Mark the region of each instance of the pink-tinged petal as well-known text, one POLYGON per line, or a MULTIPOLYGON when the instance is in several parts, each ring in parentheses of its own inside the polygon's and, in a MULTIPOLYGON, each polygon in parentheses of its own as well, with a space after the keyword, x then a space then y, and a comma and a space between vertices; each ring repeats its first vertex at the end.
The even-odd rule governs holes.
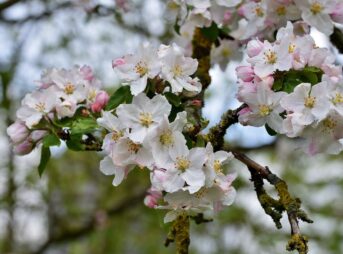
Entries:
POLYGON ((112 61, 112 68, 117 68, 119 66, 126 64, 126 62, 124 58, 119 58, 112 61))

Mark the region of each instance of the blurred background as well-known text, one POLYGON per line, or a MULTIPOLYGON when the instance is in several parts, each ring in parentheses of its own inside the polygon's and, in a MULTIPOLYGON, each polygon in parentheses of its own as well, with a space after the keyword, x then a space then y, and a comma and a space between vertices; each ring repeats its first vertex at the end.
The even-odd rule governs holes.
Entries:
MULTIPOLYGON (((68 150, 64 146, 53 148, 53 156, 43 177, 39 178, 37 168, 40 154, 37 149, 27 156, 20 157, 14 156, 6 134, 6 128, 14 119, 15 112, 24 94, 34 89, 42 71, 48 67, 69 68, 75 64, 92 66, 108 91, 112 91, 120 84, 111 67, 112 59, 134 51, 145 40, 156 44, 174 41, 186 47, 188 42, 172 33, 173 21, 166 10, 166 2, 158 0, 116 0, 98 1, 76 0, 72 1, 52 0, 0 0, 0 155, 0 253, 37 254, 70 254, 125 253, 129 254, 162 253, 175 253, 174 245, 165 248, 163 244, 168 232, 168 225, 163 224, 164 211, 155 211, 144 206, 143 201, 149 182, 148 172, 143 171, 132 174, 118 188, 111 185, 112 177, 106 177, 99 170, 99 162, 103 155, 92 152, 76 153, 68 150)), ((295 143, 287 139, 271 137, 261 128, 242 127, 237 125, 229 129, 227 139, 233 147, 243 150, 262 165, 267 165, 288 183, 291 193, 302 199, 304 208, 315 222, 311 225, 301 224, 302 231, 310 238, 310 254, 343 254, 343 157, 322 155, 311 157, 296 149, 295 143)), ((191 253, 269 254, 286 253, 285 246, 289 238, 290 229, 286 218, 283 219, 283 229, 277 230, 272 221, 263 211, 257 200, 245 166, 236 161, 229 166, 230 172, 237 172, 238 178, 234 184, 238 192, 235 203, 221 212, 213 222, 200 225, 191 224, 191 253)), ((212 84, 207 92, 204 114, 210 121, 210 125, 215 124, 226 109, 237 107, 238 103, 235 99, 236 83, 234 70, 238 62, 232 62, 224 72, 216 65, 211 70, 212 84)), ((320 33, 313 32, 318 45, 331 47, 320 33)), ((342 64, 342 56, 337 55, 337 61, 342 64)))

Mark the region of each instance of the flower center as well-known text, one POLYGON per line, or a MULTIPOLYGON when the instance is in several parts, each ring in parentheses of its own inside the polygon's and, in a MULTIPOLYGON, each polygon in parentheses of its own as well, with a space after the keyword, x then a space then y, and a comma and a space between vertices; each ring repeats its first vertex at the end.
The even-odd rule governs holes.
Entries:
POLYGON ((94 89, 91 89, 88 94, 88 100, 90 101, 94 101, 96 97, 97 93, 98 92, 94 89))
POLYGON ((312 4, 310 8, 311 12, 315 15, 319 13, 323 10, 323 8, 322 4, 321 4, 317 2, 316 2, 312 4))
POLYGON ((175 77, 176 76, 181 76, 183 72, 182 67, 179 65, 175 65, 172 70, 172 71, 175 77))
POLYGON ((326 118, 323 122, 323 124, 325 131, 332 131, 337 125, 337 121, 332 118, 333 117, 330 117, 326 118))
POLYGON ((271 51, 270 49, 268 50, 263 54, 265 55, 266 63, 271 64, 275 64, 277 60, 277 54, 273 51, 271 51))
POLYGON ((195 193, 195 197, 199 199, 203 198, 208 191, 206 188, 202 187, 199 191, 195 193))
POLYGON ((294 43, 290 43, 288 47, 288 52, 290 53, 294 53, 296 46, 294 43))
POLYGON ((160 143, 163 145, 168 146, 173 144, 174 142, 173 135, 172 137, 172 132, 169 130, 168 130, 164 132, 160 135, 160 143))
POLYGON ((259 114, 264 117, 269 115, 271 112, 271 110, 269 106, 265 105, 259 105, 259 114))
POLYGON ((111 139, 114 141, 118 141, 119 139, 120 138, 124 136, 124 133, 121 131, 114 131, 113 133, 112 131, 111 139))
POLYGON ((222 55, 225 57, 229 57, 231 54, 231 50, 227 48, 224 48, 222 51, 222 55))
POLYGON ((222 170, 222 166, 219 160, 215 160, 214 163, 214 169, 216 173, 222 173, 223 169, 222 170))
POLYGON ((35 105, 35 109, 40 112, 43 113, 45 110, 45 103, 41 102, 40 102, 36 104, 35 105))
POLYGON ((75 90, 75 86, 71 83, 67 83, 64 88, 64 93, 68 95, 69 95, 73 94, 75 90))
POLYGON ((276 11, 277 15, 282 16, 284 16, 286 14, 286 10, 285 6, 280 6, 278 7, 277 7, 276 11))
POLYGON ((176 168, 181 171, 183 172, 189 167, 190 163, 190 161, 186 159, 186 158, 182 156, 183 157, 177 157, 176 160, 176 168))
POLYGON ((141 112, 140 115, 139 120, 142 126, 147 127, 147 128, 151 125, 153 121, 152 118, 152 114, 147 112, 141 112))
POLYGON ((311 96, 307 96, 309 97, 305 98, 305 102, 304 103, 305 107, 309 108, 313 108, 315 104, 315 100, 316 98, 311 96))
POLYGON ((137 144, 130 140, 127 142, 128 147, 128 151, 132 153, 135 153, 136 154, 139 150, 141 148, 141 144, 137 144))
POLYGON ((335 96, 332 100, 332 101, 334 105, 338 104, 343 103, 343 95, 341 93, 337 92, 335 95, 335 96))
POLYGON ((147 64, 141 61, 139 61, 135 66, 135 72, 139 74, 141 78, 142 77, 148 72, 148 69, 147 64))
POLYGON ((265 16, 264 15, 264 12, 262 8, 259 6, 255 8, 255 12, 256 16, 261 17, 265 16))

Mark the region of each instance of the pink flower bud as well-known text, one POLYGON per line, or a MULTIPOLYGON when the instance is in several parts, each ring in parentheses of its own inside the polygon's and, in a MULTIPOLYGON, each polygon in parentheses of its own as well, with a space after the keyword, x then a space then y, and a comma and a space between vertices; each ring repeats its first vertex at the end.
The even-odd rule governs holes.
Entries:
POLYGON ((241 5, 243 6, 239 7, 237 11, 238 15, 242 16, 246 16, 247 10, 246 11, 246 6, 245 5, 241 5))
POLYGON ((333 21, 339 23, 343 24, 343 3, 339 3, 338 5, 337 3, 335 10, 331 13, 331 17, 333 21))
POLYGON ((109 100, 109 96, 105 91, 101 91, 96 95, 95 102, 91 105, 91 109, 93 113, 100 112, 107 104, 109 100))
POLYGON ((250 66, 240 66, 236 68, 236 71, 237 77, 245 82, 250 82, 254 79, 255 75, 253 68, 250 66))
POLYGON ((224 14, 223 21, 224 24, 226 24, 231 20, 232 16, 232 11, 231 10, 227 10, 224 14))
POLYGON ((36 143, 42 140, 48 133, 47 131, 41 130, 35 130, 37 131, 33 131, 30 135, 30 139, 35 143, 36 143))
POLYGON ((18 121, 17 121, 11 125, 7 128, 7 133, 13 143, 16 144, 23 142, 28 136, 29 135, 29 131, 24 122, 18 121))
POLYGON ((244 108, 238 112, 238 115, 242 115, 247 114, 251 112, 252 112, 250 108, 248 107, 246 107, 244 108))
POLYGON ((150 208, 155 208, 158 204, 159 199, 163 198, 162 197, 162 193, 159 191, 155 190, 151 188, 148 191, 148 195, 146 196, 144 200, 144 204, 150 208))
POLYGON ((85 65, 81 67, 80 70, 81 73, 84 79, 90 81, 94 79, 94 76, 92 68, 89 66, 85 65))
POLYGON ((25 140, 25 141, 15 146, 13 150, 15 154, 20 155, 25 155, 29 153, 33 150, 33 143, 28 140, 25 140))
POLYGON ((256 84, 259 85, 264 85, 262 84, 268 85, 271 89, 274 83, 274 77, 270 75, 270 76, 265 77, 262 79, 261 79, 257 77, 255 81, 256 84))
POLYGON ((201 107, 202 105, 202 101, 198 99, 195 99, 191 101, 191 105, 198 107, 201 107))
POLYGON ((248 42, 247 47, 247 53, 249 57, 253 57, 259 54, 262 50, 264 46, 264 45, 261 41, 257 40, 252 40, 248 42))
POLYGON ((125 64, 125 62, 124 58, 119 58, 112 61, 112 68, 115 68, 121 65, 125 64))

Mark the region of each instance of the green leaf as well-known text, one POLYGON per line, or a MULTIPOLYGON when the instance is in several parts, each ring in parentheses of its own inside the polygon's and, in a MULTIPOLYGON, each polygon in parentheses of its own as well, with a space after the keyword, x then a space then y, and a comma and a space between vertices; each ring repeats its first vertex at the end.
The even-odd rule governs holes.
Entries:
POLYGON ((320 68, 313 66, 306 66, 303 70, 303 71, 312 72, 319 73, 323 73, 323 72, 320 68))
POLYGON ((317 84, 319 82, 317 74, 313 72, 306 71, 304 70, 302 74, 302 80, 307 83, 311 83, 313 85, 317 84))
POLYGON ((211 26, 209 27, 205 27, 201 29, 202 32, 205 37, 213 42, 217 40, 219 34, 219 30, 218 27, 215 22, 212 22, 211 26))
POLYGON ((283 87, 283 79, 279 78, 281 79, 276 79, 273 84, 272 89, 273 91, 278 92, 276 91, 281 91, 283 87))
POLYGON ((38 172, 41 177, 43 173, 51 156, 51 153, 49 148, 44 146, 43 145, 41 152, 41 157, 40 162, 38 166, 38 172))
POLYGON ((83 134, 78 134, 74 135, 70 135, 70 139, 66 141, 66 146, 67 144, 68 149, 75 151, 83 151, 85 150, 85 146, 82 142, 82 138, 83 134))
POLYGON ((123 86, 118 89, 112 94, 106 107, 106 110, 112 110, 118 107, 120 104, 125 103, 131 103, 133 97, 130 91, 130 87, 128 86, 123 86))
POLYGON ((59 146, 60 144, 61 143, 59 138, 54 134, 50 134, 46 136, 43 139, 43 146, 47 148, 51 146, 59 146))
POLYGON ((97 120, 90 117, 86 117, 88 118, 79 118, 74 121, 71 128, 71 133, 73 134, 77 134, 93 132, 98 126, 96 121, 97 120))
POLYGON ((177 107, 181 104, 181 98, 175 94, 170 92, 168 92, 164 93, 165 96, 169 102, 173 105, 177 107))

